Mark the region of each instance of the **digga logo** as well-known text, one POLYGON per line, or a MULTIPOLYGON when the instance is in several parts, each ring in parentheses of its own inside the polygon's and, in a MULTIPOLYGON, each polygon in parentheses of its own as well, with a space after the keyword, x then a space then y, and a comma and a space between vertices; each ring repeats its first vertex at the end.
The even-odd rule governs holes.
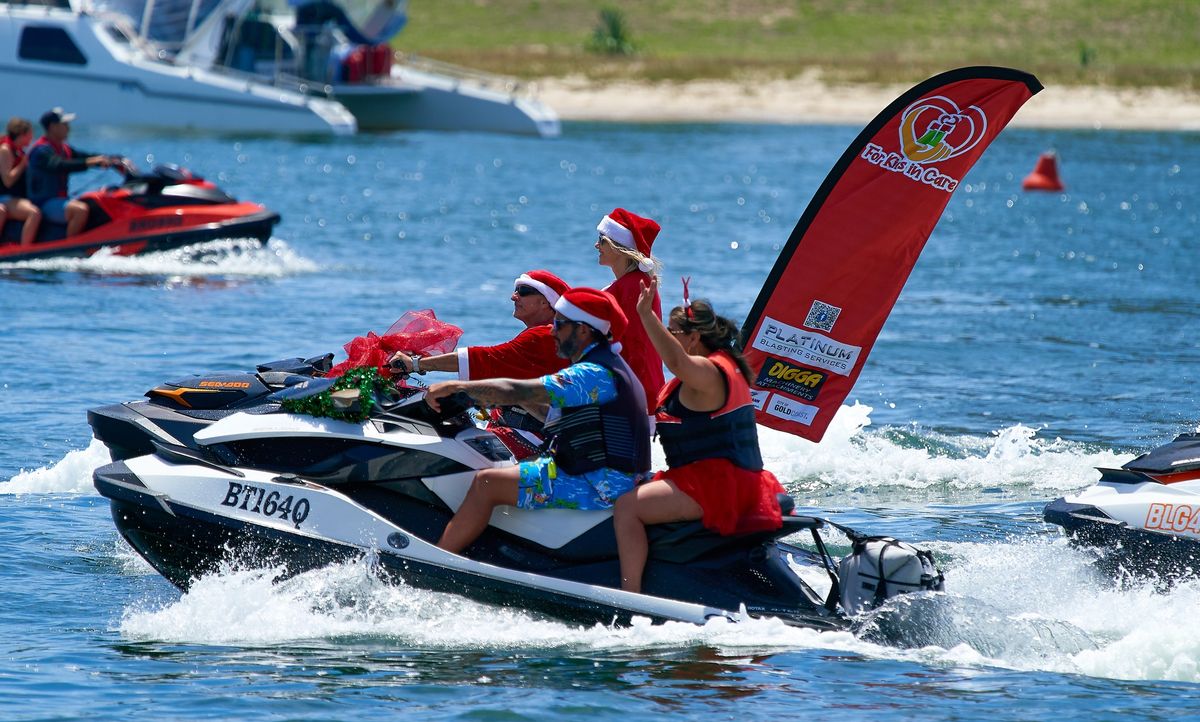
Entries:
POLYGON ((768 356, 758 375, 754 385, 761 389, 774 389, 800 399, 814 401, 827 377, 825 372, 792 364, 786 361, 768 356))
POLYGON ((955 102, 943 96, 933 96, 916 101, 904 111, 899 129, 901 151, 906 158, 918 164, 940 162, 968 152, 983 138, 987 129, 987 118, 983 111, 974 105, 961 110, 955 102))

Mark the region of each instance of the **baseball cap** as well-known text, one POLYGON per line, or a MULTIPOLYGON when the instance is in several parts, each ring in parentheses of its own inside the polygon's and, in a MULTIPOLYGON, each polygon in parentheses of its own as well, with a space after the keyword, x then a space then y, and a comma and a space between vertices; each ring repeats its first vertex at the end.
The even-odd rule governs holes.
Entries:
POLYGON ((76 114, 67 112, 61 107, 56 107, 46 112, 41 116, 40 123, 44 128, 48 129, 50 125, 57 123, 68 123, 72 121, 76 118, 76 114))

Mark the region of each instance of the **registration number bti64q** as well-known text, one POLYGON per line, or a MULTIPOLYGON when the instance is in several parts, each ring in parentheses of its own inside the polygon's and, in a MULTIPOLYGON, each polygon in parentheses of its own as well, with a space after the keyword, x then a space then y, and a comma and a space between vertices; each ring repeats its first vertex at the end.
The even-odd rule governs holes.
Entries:
POLYGON ((281 492, 273 490, 269 492, 264 488, 236 482, 228 482, 228 488, 221 505, 240 509, 264 516, 292 522, 297 529, 309 515, 311 506, 309 500, 302 496, 290 495, 284 496, 281 492))

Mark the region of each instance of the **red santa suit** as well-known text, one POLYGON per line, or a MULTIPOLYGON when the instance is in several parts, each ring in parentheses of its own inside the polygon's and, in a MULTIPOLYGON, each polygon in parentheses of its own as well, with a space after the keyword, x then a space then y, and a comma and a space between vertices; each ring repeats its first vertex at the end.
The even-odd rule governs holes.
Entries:
MULTIPOLYGON (((661 360, 657 351, 653 346, 643 325, 639 322, 629 324, 620 342, 620 353, 642 385, 648 400, 648 413, 652 415, 655 411, 655 400, 664 384, 664 373, 661 360)), ((613 295, 622 311, 631 319, 637 316, 636 305, 643 284, 649 287, 650 275, 637 269, 626 273, 604 289, 613 295)), ((653 300, 653 313, 661 319, 661 301, 656 290, 653 300)))
POLYGON ((500 378, 531 379, 554 373, 571 364, 570 360, 558 357, 551 323, 527 328, 510 341, 492 346, 463 347, 457 348, 459 379, 470 380, 500 378))
MULTIPOLYGON (((653 243, 661 228, 654 220, 639 216, 622 208, 617 208, 600 220, 597 230, 603 237, 622 247, 637 251, 645 258, 636 269, 625 273, 605 289, 614 296, 627 318, 634 319, 637 315, 636 308, 642 285, 649 286, 651 279, 648 272, 654 268, 651 252, 653 243)), ((657 396, 664 383, 663 364, 641 323, 631 323, 621 341, 620 354, 642 384, 648 403, 648 414, 654 415, 657 396)), ((653 313, 661 320, 661 301, 656 290, 653 300, 653 313)))

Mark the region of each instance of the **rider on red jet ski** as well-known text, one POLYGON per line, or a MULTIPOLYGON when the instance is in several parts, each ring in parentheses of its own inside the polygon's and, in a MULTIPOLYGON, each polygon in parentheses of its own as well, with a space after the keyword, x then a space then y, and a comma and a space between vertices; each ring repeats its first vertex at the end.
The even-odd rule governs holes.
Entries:
POLYGON ((69 198, 69 175, 96 167, 106 168, 117 166, 131 169, 132 163, 125 157, 104 155, 74 148, 66 143, 75 114, 66 112, 59 106, 41 115, 40 122, 45 131, 29 152, 28 182, 29 199, 42 210, 44 218, 52 222, 67 224, 67 236, 76 235, 86 227, 90 209, 85 203, 69 198))

